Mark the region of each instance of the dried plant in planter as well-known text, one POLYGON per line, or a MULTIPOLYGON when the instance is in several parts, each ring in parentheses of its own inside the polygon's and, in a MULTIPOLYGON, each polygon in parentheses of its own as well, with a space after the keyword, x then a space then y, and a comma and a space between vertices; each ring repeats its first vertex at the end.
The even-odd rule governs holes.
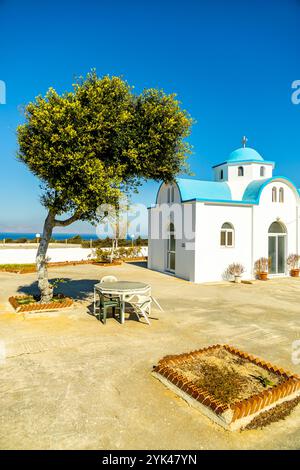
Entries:
POLYGON ((287 263, 288 268, 289 266, 291 276, 294 277, 298 277, 299 275, 300 270, 299 267, 300 255, 296 254, 290 254, 287 259, 286 261, 287 263))
POLYGON ((234 277, 234 279, 236 283, 240 283, 242 274, 245 272, 245 269, 243 265, 239 263, 233 263, 229 265, 226 271, 228 277, 234 277))
POLYGON ((269 267, 269 259, 264 257, 260 257, 255 263, 254 266, 255 272, 259 279, 262 280, 267 280, 268 273, 269 267))
POLYGON ((253 428, 267 422, 271 422, 280 418, 284 412, 288 412, 297 405, 300 394, 300 376, 292 373, 229 345, 214 345, 187 353, 163 357, 154 368, 152 374, 172 391, 182 398, 216 423, 228 430, 233 431, 246 428, 251 422, 253 428))

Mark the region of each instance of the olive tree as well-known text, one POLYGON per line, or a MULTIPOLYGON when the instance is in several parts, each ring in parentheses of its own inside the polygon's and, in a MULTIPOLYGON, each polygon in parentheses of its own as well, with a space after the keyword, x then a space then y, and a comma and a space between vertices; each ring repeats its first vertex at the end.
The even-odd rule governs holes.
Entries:
POLYGON ((47 249, 54 228, 67 226, 79 220, 97 224, 100 217, 98 207, 103 204, 116 205, 120 195, 136 190, 143 180, 150 179, 171 182, 177 174, 187 170, 186 158, 190 151, 186 138, 189 134, 192 121, 187 112, 182 109, 175 95, 167 95, 162 90, 148 89, 139 94, 135 94, 127 82, 120 78, 106 76, 99 78, 94 70, 85 79, 81 78, 74 84, 71 91, 59 94, 51 87, 44 96, 39 96, 25 107, 25 122, 17 128, 19 146, 18 157, 41 182, 41 203, 46 208, 47 213, 36 259, 39 288, 41 292, 41 302, 48 302, 53 297, 53 289, 48 281, 47 264, 47 249))

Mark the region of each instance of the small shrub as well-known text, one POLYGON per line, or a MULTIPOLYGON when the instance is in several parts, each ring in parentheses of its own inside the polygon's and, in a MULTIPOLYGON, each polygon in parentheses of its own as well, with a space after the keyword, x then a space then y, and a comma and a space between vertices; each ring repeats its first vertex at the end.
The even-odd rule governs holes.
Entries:
POLYGON ((268 258, 262 257, 257 260, 256 260, 254 265, 255 273, 257 274, 261 273, 268 272, 269 268, 269 264, 270 262, 268 258))
POLYGON ((241 276, 245 271, 245 269, 243 265, 239 263, 233 263, 229 265, 227 269, 227 273, 231 276, 241 276))
POLYGON ((98 262, 107 263, 112 261, 113 257, 112 249, 105 249, 98 247, 94 250, 95 256, 95 261, 98 262))
POLYGON ((298 269, 299 267, 300 255, 296 254, 290 254, 287 258, 287 260, 286 261, 289 268, 290 269, 298 269))
POLYGON ((15 240, 15 243, 27 243, 28 240, 25 238, 21 238, 23 237, 20 238, 15 240))
MULTIPOLYGON (((69 238, 67 241, 68 244, 80 244, 82 243, 82 239, 80 235, 76 235, 76 236, 69 238)), ((89 240, 88 243, 90 243, 89 240)))

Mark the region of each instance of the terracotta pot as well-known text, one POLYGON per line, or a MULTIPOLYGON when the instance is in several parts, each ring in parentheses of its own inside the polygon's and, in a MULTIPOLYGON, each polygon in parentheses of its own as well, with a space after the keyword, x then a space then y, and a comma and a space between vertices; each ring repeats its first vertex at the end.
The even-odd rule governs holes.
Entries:
POLYGON ((267 280, 268 278, 268 272, 260 272, 258 275, 260 280, 267 280))
POLYGON ((290 274, 292 277, 299 277, 300 269, 296 268, 298 269, 291 269, 290 274))

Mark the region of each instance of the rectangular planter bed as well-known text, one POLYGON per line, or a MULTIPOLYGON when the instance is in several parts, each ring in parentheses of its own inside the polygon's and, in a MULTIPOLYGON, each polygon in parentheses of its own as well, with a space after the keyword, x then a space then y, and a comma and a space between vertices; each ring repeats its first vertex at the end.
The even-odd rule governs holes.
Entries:
POLYGON ((33 301, 29 303, 24 303, 22 302, 30 297, 27 295, 20 295, 18 296, 10 297, 9 300, 10 303, 17 313, 21 313, 26 312, 32 313, 42 311, 52 311, 71 307, 73 304, 73 299, 66 297, 61 298, 57 301, 53 300, 52 302, 42 304, 37 301, 35 303, 33 299, 33 301))
POLYGON ((229 345, 216 345, 181 355, 167 356, 159 361, 158 365, 154 368, 153 375, 174 392, 215 422, 228 430, 237 430, 245 427, 262 413, 266 412, 286 402, 293 401, 300 396, 300 377, 275 366, 229 345))

